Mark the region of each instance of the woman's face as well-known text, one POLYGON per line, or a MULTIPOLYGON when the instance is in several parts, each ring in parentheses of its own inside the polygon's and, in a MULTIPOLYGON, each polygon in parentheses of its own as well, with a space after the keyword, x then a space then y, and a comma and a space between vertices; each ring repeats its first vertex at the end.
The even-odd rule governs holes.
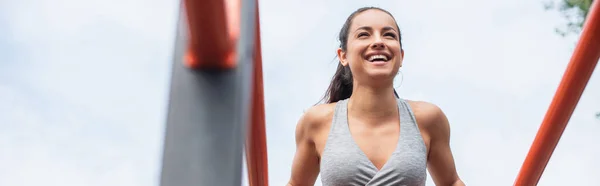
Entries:
POLYGON ((375 84, 386 83, 393 83, 393 79, 397 73, 402 63, 404 53, 401 48, 399 40, 399 32, 397 29, 395 21, 391 16, 384 12, 376 9, 371 9, 358 14, 354 18, 348 32, 347 50, 345 51, 338 49, 338 55, 343 66, 349 65, 353 75, 354 80, 363 83, 375 84))

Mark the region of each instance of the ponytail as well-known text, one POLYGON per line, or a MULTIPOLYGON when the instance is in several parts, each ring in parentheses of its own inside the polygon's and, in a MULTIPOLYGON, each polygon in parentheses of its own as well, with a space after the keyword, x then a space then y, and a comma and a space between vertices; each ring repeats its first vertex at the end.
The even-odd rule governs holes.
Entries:
POLYGON ((344 66, 340 63, 337 68, 337 69, 327 90, 324 99, 326 102, 324 103, 332 103, 349 98, 352 94, 353 86, 353 80, 352 73, 349 66, 344 66))

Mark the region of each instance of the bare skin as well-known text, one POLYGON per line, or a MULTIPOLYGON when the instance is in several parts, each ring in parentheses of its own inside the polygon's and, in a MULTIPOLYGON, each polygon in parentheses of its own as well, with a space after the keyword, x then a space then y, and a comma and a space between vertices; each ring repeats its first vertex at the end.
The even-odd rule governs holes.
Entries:
MULTIPOLYGON (((351 135, 360 148, 379 170, 388 160, 394 150, 399 137, 400 128, 397 104, 393 92, 393 79, 401 66, 404 54, 398 40, 398 35, 393 18, 384 12, 377 10, 368 10, 357 15, 354 19, 350 29, 347 51, 338 50, 338 56, 343 66, 349 65, 353 73, 353 92, 348 103, 348 120, 351 135), (392 58, 387 62, 375 64, 368 61, 368 57, 374 53, 387 55, 392 58)), ((314 185, 319 172, 320 157, 324 149, 332 122, 335 103, 317 105, 311 108, 301 117, 296 128, 296 152, 293 163, 291 176, 288 186, 299 186, 314 185)), ((452 154, 449 146, 450 132, 449 122, 441 109, 434 104, 418 101, 408 101, 414 113, 428 153, 428 169, 436 185, 443 185, 460 186, 464 185, 457 174, 452 154)))

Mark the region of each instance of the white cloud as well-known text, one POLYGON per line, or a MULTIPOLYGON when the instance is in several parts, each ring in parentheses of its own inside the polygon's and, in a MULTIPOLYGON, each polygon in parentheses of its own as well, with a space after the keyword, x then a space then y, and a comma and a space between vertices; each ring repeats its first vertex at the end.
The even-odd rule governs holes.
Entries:
POLYGON ((134 151, 129 146, 120 144, 120 140, 127 140, 127 136, 119 135, 119 131, 94 131, 102 128, 103 119, 94 117, 84 112, 78 112, 65 106, 65 104, 53 104, 50 108, 40 104, 48 102, 42 97, 32 99, 23 91, 8 87, 0 86, 0 102, 5 103, 0 108, 2 121, 0 122, 3 129, 0 133, 0 147, 5 150, 0 156, 4 168, 0 170, 0 185, 142 185, 146 185, 153 181, 141 179, 139 174, 148 174, 153 172, 144 164, 155 160, 147 157, 134 157, 144 155, 134 151), (96 118, 96 122, 89 121, 96 118))
POLYGON ((8 47, 13 47, 16 54, 6 53, 0 57, 22 55, 2 65, 16 72, 8 72, 8 79, 1 80, 0 101, 10 103, 0 115, 3 137, 2 149, 11 149, 0 157, 0 162, 11 169, 1 169, 0 185, 157 185, 159 171, 167 93, 176 17, 177 1, 121 1, 117 2, 101 1, 75 1, 45 2, 20 1, 0 6, 9 10, 0 15, 4 21, 2 27, 7 29, 10 36, 8 47))

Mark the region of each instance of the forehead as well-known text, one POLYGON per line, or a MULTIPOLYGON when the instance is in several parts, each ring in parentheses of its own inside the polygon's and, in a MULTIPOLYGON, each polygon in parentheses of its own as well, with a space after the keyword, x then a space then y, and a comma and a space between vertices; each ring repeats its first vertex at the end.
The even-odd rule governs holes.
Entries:
POLYGON ((360 13, 355 16, 352 22, 351 29, 351 30, 355 30, 358 28, 365 26, 371 27, 375 29, 381 28, 389 26, 395 29, 396 27, 396 23, 394 19, 388 14, 387 13, 380 10, 375 9, 371 9, 360 13))

